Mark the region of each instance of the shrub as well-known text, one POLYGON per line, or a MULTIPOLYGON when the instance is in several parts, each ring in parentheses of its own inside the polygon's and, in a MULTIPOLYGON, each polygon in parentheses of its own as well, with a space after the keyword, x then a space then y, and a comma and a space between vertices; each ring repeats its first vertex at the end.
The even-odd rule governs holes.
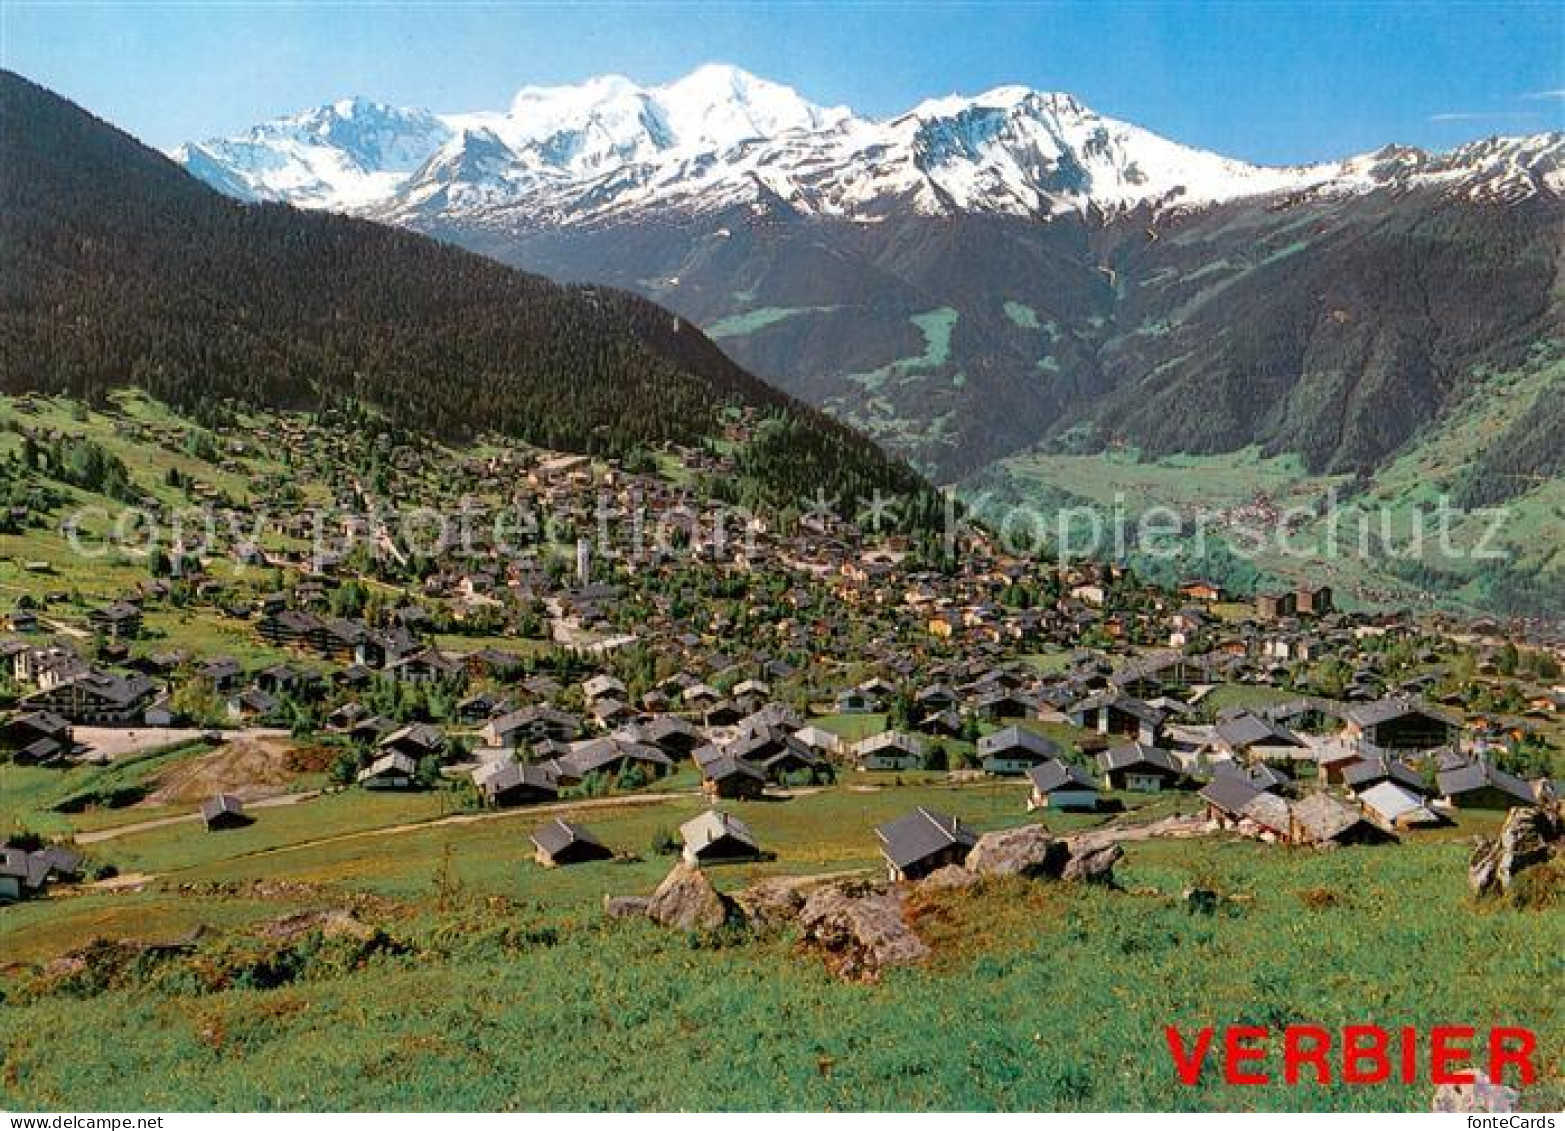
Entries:
POLYGON ((1559 861, 1552 861, 1522 871, 1516 876, 1508 893, 1511 903, 1518 909, 1534 911, 1554 908, 1565 902, 1565 866, 1559 861))
POLYGON ((1297 897, 1303 905, 1311 909, 1322 909, 1339 906, 1345 902, 1343 896, 1335 890, 1322 886, 1318 886, 1296 892, 1297 897))
POLYGON ((333 785, 352 785, 360 768, 358 755, 352 751, 344 751, 333 760, 328 771, 328 777, 333 785))
POLYGON ((653 835, 650 844, 650 849, 654 855, 664 856, 677 855, 682 851, 682 844, 676 830, 667 826, 659 828, 653 835))

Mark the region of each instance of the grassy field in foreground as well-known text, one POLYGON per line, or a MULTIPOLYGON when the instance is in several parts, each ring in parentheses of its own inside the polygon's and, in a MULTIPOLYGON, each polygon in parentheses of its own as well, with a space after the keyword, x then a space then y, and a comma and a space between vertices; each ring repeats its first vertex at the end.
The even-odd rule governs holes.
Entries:
MULTIPOLYGON (((381 794, 347 791, 287 806, 254 810, 254 825, 215 834, 190 821, 140 831, 87 846, 94 860, 111 863, 122 872, 156 877, 144 892, 93 892, 17 905, 0 914, 0 952, 9 961, 41 961, 102 935, 164 940, 185 933, 199 917, 192 909, 204 900, 189 889, 219 886, 213 905, 240 887, 257 883, 281 888, 284 900, 304 885, 301 905, 359 892, 419 904, 442 884, 481 898, 511 898, 573 914, 596 909, 605 893, 648 893, 671 864, 653 851, 653 841, 707 807, 695 793, 583 803, 549 812, 585 824, 617 851, 643 859, 547 871, 534 866, 528 833, 546 818, 530 808, 475 815, 455 808, 450 793, 381 794)), ((1024 787, 1016 783, 916 783, 888 775, 852 775, 837 787, 785 800, 725 803, 723 808, 744 820, 777 860, 722 868, 713 873, 721 887, 741 886, 757 875, 811 873, 880 867, 873 827, 922 804, 958 815, 981 831, 1025 822, 1024 787)), ((1126 797, 1138 816, 1161 816, 1179 801, 1126 797)), ((1082 815, 1054 815, 1048 821, 1059 832, 1071 832, 1107 818, 1082 815)), ((243 920, 247 914, 224 907, 225 917, 243 920)))
POLYGON ((8 1003, 0 1023, 8 1053, 1 1094, 7 1107, 122 1109, 527 1109, 531 1108, 826 1109, 1428 1109, 1429 1087, 1318 1088, 1178 1086, 1163 1045, 1162 1026, 1242 1023, 1525 1024, 1537 1031, 1546 1065, 1560 1073, 1565 919, 1539 912, 1471 907, 1462 882, 1465 846, 1454 840, 1319 855, 1226 841, 1133 844, 1121 869, 1125 892, 1014 883, 918 901, 914 921, 937 950, 928 968, 898 971, 878 985, 839 984, 789 937, 695 938, 543 903, 499 901, 471 890, 437 910, 432 897, 410 898, 387 928, 413 949, 369 958, 349 971, 318 960, 273 989, 130 988, 83 1000, 54 997, 8 1003), (1188 915, 1177 896, 1192 881, 1210 884, 1231 898, 1215 916, 1188 915))

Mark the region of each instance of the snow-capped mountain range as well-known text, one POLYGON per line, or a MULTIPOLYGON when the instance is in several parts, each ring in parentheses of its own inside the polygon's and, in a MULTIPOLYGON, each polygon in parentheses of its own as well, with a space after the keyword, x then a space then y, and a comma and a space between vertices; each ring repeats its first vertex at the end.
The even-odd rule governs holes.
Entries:
POLYGON ((404 222, 459 216, 470 222, 532 227, 591 223, 668 210, 702 214, 745 204, 868 222, 905 209, 929 216, 969 211, 1029 216, 1181 210, 1276 194, 1343 195, 1431 186, 1485 202, 1511 202, 1542 193, 1565 196, 1565 133, 1483 140, 1442 155, 1397 146, 1336 162, 1290 167, 1257 166, 1181 145, 1130 124, 1099 115, 1071 96, 1006 85, 973 97, 934 98, 890 119, 874 120, 812 104, 793 90, 730 67, 711 65, 665 86, 643 87, 615 75, 572 86, 522 88, 507 110, 438 114, 355 98, 256 126, 243 135, 181 146, 173 157, 219 190, 246 200, 279 200, 404 222))

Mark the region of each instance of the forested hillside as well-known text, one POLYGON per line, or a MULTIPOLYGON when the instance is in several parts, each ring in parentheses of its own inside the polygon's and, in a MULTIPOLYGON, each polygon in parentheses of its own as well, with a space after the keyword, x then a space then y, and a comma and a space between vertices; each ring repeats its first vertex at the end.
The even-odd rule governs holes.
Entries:
POLYGON ((1477 371, 1513 369, 1565 326, 1554 284, 1562 261, 1565 203, 1542 196, 1512 204, 1458 202, 1424 188, 1397 195, 1236 203, 1181 216, 1127 215, 1101 225, 1068 217, 1047 222, 983 215, 891 217, 872 225, 794 216, 780 205, 765 221, 733 212, 687 221, 651 217, 631 224, 504 234, 437 226, 438 235, 555 276, 639 287, 700 323, 748 368, 846 420, 945 479, 959 480, 1040 442, 1055 450, 1097 450, 1128 445, 1154 455, 1232 452, 1253 444, 1273 453, 1296 453, 1315 472, 1373 472, 1405 448, 1422 428, 1469 407, 1477 371))

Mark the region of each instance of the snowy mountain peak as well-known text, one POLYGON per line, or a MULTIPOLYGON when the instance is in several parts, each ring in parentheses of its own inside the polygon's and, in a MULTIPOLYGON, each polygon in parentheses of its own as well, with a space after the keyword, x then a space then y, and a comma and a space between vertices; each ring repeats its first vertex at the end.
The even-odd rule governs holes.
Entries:
POLYGON ((621 75, 599 76, 574 85, 522 87, 505 110, 436 115, 356 96, 260 125, 236 137, 181 147, 174 156, 197 176, 230 195, 352 211, 408 222, 478 209, 509 223, 593 223, 643 211, 709 211, 742 205, 871 220, 901 207, 932 215, 966 210, 1033 216, 1199 208, 1235 199, 1276 194, 1347 194, 1430 186, 1478 201, 1503 203, 1565 190, 1561 135, 1490 139, 1441 155, 1395 145, 1344 161, 1304 167, 1260 167, 1173 142, 1131 124, 1100 115, 1069 94, 1006 84, 973 96, 936 97, 885 121, 855 117, 847 107, 818 107, 790 88, 728 65, 710 64, 661 86, 643 86, 621 75))
POLYGON ((444 142, 451 132, 437 117, 422 110, 400 109, 361 97, 355 97, 259 125, 239 136, 180 147, 172 156, 195 174, 221 190, 244 199, 287 201, 305 206, 352 210, 386 198, 444 142))
POLYGON ((356 94, 331 104, 329 110, 337 117, 347 119, 362 117, 383 117, 395 114, 394 108, 385 103, 370 99, 362 95, 356 94))
POLYGON ((1565 195, 1565 133, 1556 132, 1525 136, 1485 138, 1448 152, 1432 154, 1414 147, 1389 145, 1374 152, 1340 162, 1334 169, 1334 176, 1320 191, 1373 191, 1380 188, 1403 189, 1422 186, 1441 188, 1449 194, 1481 203, 1512 203, 1541 194, 1565 195))
POLYGON ((1066 117, 1075 117, 1089 112, 1071 94, 1060 92, 1045 92, 1021 85, 1002 85, 973 96, 954 94, 926 100, 915 107, 904 116, 926 120, 953 117, 979 109, 1009 110, 1028 105, 1034 113, 1066 117))
POLYGON ((564 134, 597 134, 630 160, 664 149, 721 151, 747 140, 769 138, 791 130, 819 128, 849 116, 846 108, 824 109, 807 102, 792 89, 756 77, 735 67, 710 64, 664 86, 643 87, 622 76, 597 77, 573 86, 524 87, 513 100, 507 119, 511 135, 531 141, 564 134))
POLYGON ((791 88, 756 77, 736 67, 710 63, 654 92, 678 137, 705 143, 720 150, 748 140, 767 139, 792 130, 814 130, 836 124, 852 116, 847 107, 823 108, 810 103, 791 88))

